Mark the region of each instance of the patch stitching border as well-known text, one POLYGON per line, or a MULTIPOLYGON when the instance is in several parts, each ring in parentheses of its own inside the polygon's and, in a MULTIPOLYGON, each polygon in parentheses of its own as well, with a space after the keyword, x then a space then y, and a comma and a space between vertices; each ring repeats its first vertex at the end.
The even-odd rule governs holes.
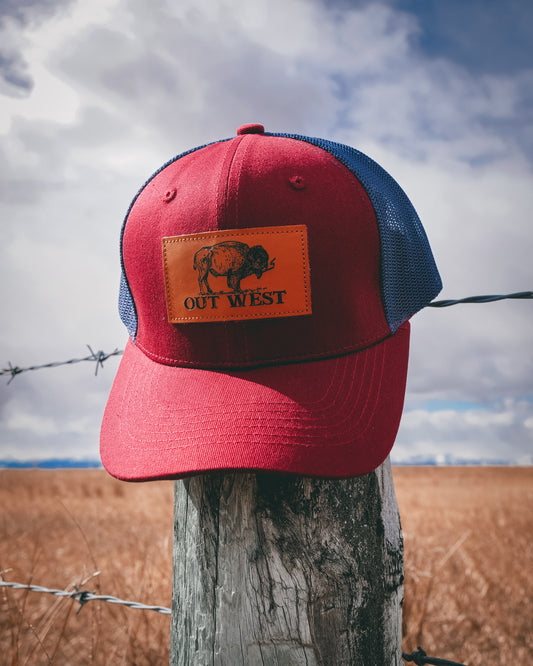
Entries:
POLYGON ((307 230, 307 225, 300 224, 298 225, 286 225, 282 227, 266 227, 219 230, 212 230, 191 234, 163 237, 162 242, 165 284, 167 312, 168 321, 173 324, 198 322, 199 323, 221 323, 233 321, 240 321, 279 318, 286 316, 312 315, 312 309, 310 299, 310 273, 307 230), (258 235, 294 234, 298 234, 302 261, 302 270, 305 305, 296 310, 269 312, 267 316, 261 313, 255 314, 245 313, 241 316, 237 315, 228 319, 226 315, 214 316, 204 320, 200 317, 176 317, 172 312, 173 299, 171 297, 171 289, 167 259, 167 247, 174 243, 181 243, 212 235, 217 238, 226 236, 232 239, 236 236, 258 235))

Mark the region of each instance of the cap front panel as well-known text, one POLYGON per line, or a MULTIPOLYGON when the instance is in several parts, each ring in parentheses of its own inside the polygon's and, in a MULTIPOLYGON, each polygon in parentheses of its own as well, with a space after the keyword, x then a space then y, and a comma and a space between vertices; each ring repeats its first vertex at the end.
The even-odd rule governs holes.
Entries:
MULTIPOLYGON (((379 271, 379 240, 374 213, 368 197, 351 172, 322 149, 299 140, 252 134, 201 149, 171 164, 153 178, 132 207, 124 234, 123 248, 125 269, 139 316, 137 344, 150 358, 166 364, 199 367, 250 367, 326 357, 364 348, 390 335, 381 301, 379 271), (284 317, 282 313, 266 319, 224 322, 215 320, 200 323, 168 322, 163 238, 223 230, 286 227, 305 226, 308 238, 311 314, 284 317)), ((220 270, 218 277, 211 271, 208 281, 227 279, 220 270)))

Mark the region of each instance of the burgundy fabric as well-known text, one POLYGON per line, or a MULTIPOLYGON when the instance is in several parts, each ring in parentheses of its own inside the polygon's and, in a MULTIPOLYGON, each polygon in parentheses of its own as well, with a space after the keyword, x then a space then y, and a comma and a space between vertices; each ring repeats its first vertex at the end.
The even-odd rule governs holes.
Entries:
POLYGON ((305 142, 262 134, 256 125, 231 140, 201 148, 171 163, 147 183, 130 210, 123 234, 123 265, 139 317, 136 342, 128 342, 107 404, 101 430, 101 458, 108 472, 127 481, 177 477, 223 469, 267 470, 325 477, 346 477, 367 473, 381 464, 392 448, 402 412, 408 359, 409 323, 392 335, 383 312, 380 289, 380 248, 375 215, 368 196, 350 171, 325 151, 305 142), (312 309, 312 315, 245 321, 171 324, 167 318, 161 238, 209 231, 303 224, 307 226, 312 309))
POLYGON ((146 480, 177 477, 214 470, 266 470, 324 477, 348 477, 367 473, 379 466, 389 453, 397 433, 403 406, 409 342, 409 322, 385 341, 358 353, 320 361, 240 371, 217 371, 177 368, 155 363, 129 340, 105 412, 102 431, 102 462, 112 475, 125 480, 146 480))
POLYGON ((366 193, 350 171, 323 150, 297 140, 254 134, 243 134, 230 141, 212 145, 194 152, 171 164, 153 179, 138 197, 129 215, 123 237, 123 252, 125 271, 136 306, 139 320, 136 344, 149 357, 161 363, 201 368, 248 367, 327 357, 364 348, 390 335, 381 301, 379 274, 379 239, 374 213, 366 193), (290 225, 305 224, 308 230, 309 258, 311 281, 312 316, 229 323, 216 322, 175 325, 167 322, 161 242, 164 237, 224 229, 290 225), (296 175, 305 181, 305 188, 296 188, 290 183, 296 175), (177 195, 167 202, 164 194, 174 189, 177 195))

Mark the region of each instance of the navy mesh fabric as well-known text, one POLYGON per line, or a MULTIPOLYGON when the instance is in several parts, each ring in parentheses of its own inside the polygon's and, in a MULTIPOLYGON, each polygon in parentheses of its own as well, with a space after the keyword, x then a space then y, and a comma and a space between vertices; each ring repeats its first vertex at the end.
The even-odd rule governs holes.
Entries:
POLYGON ((343 144, 321 139, 289 134, 271 134, 277 136, 304 141, 325 150, 348 168, 360 182, 369 197, 376 215, 380 238, 381 266, 381 289, 385 316, 392 332, 436 297, 442 288, 442 284, 427 237, 415 209, 397 182, 378 164, 360 151, 343 144))
MULTIPOLYGON (((126 327, 131 338, 135 341, 137 332, 138 320, 135 304, 129 286, 125 270, 122 251, 122 244, 125 228, 129 214, 135 202, 142 191, 150 181, 169 165, 185 156, 211 144, 209 143, 186 151, 172 158, 151 175, 138 191, 130 204, 122 225, 120 242, 121 275, 119 293, 119 314, 122 321, 126 327)), ((210 142, 214 144, 220 142, 210 142)), ((227 141, 230 139, 226 139, 222 141, 227 141)))
POLYGON ((123 323, 126 327, 130 336, 134 341, 137 333, 137 315, 135 306, 123 268, 121 271, 119 295, 119 314, 123 323))

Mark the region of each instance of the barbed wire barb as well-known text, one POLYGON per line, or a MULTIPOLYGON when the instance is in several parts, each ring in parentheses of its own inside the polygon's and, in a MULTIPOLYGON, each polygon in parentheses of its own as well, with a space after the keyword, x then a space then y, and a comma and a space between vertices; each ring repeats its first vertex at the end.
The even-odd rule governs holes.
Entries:
POLYGON ((11 362, 8 362, 8 368, 4 370, 3 369, 1 374, 11 374, 11 378, 8 380, 7 385, 8 385, 12 382, 16 375, 24 371, 24 370, 20 368, 17 366, 12 366, 11 362))
POLYGON ((77 616, 79 614, 83 607, 90 599, 88 595, 91 594, 85 590, 78 590, 77 586, 74 584, 75 592, 70 595, 70 597, 77 600, 79 604, 79 606, 76 612, 77 616))
POLYGON ((91 357, 89 357, 85 360, 94 360, 96 363, 95 372, 95 376, 97 376, 99 367, 104 368, 103 363, 111 356, 121 354, 124 352, 117 348, 112 352, 108 354, 100 350, 96 353, 92 350, 91 346, 87 344, 87 346, 91 354, 91 357))

